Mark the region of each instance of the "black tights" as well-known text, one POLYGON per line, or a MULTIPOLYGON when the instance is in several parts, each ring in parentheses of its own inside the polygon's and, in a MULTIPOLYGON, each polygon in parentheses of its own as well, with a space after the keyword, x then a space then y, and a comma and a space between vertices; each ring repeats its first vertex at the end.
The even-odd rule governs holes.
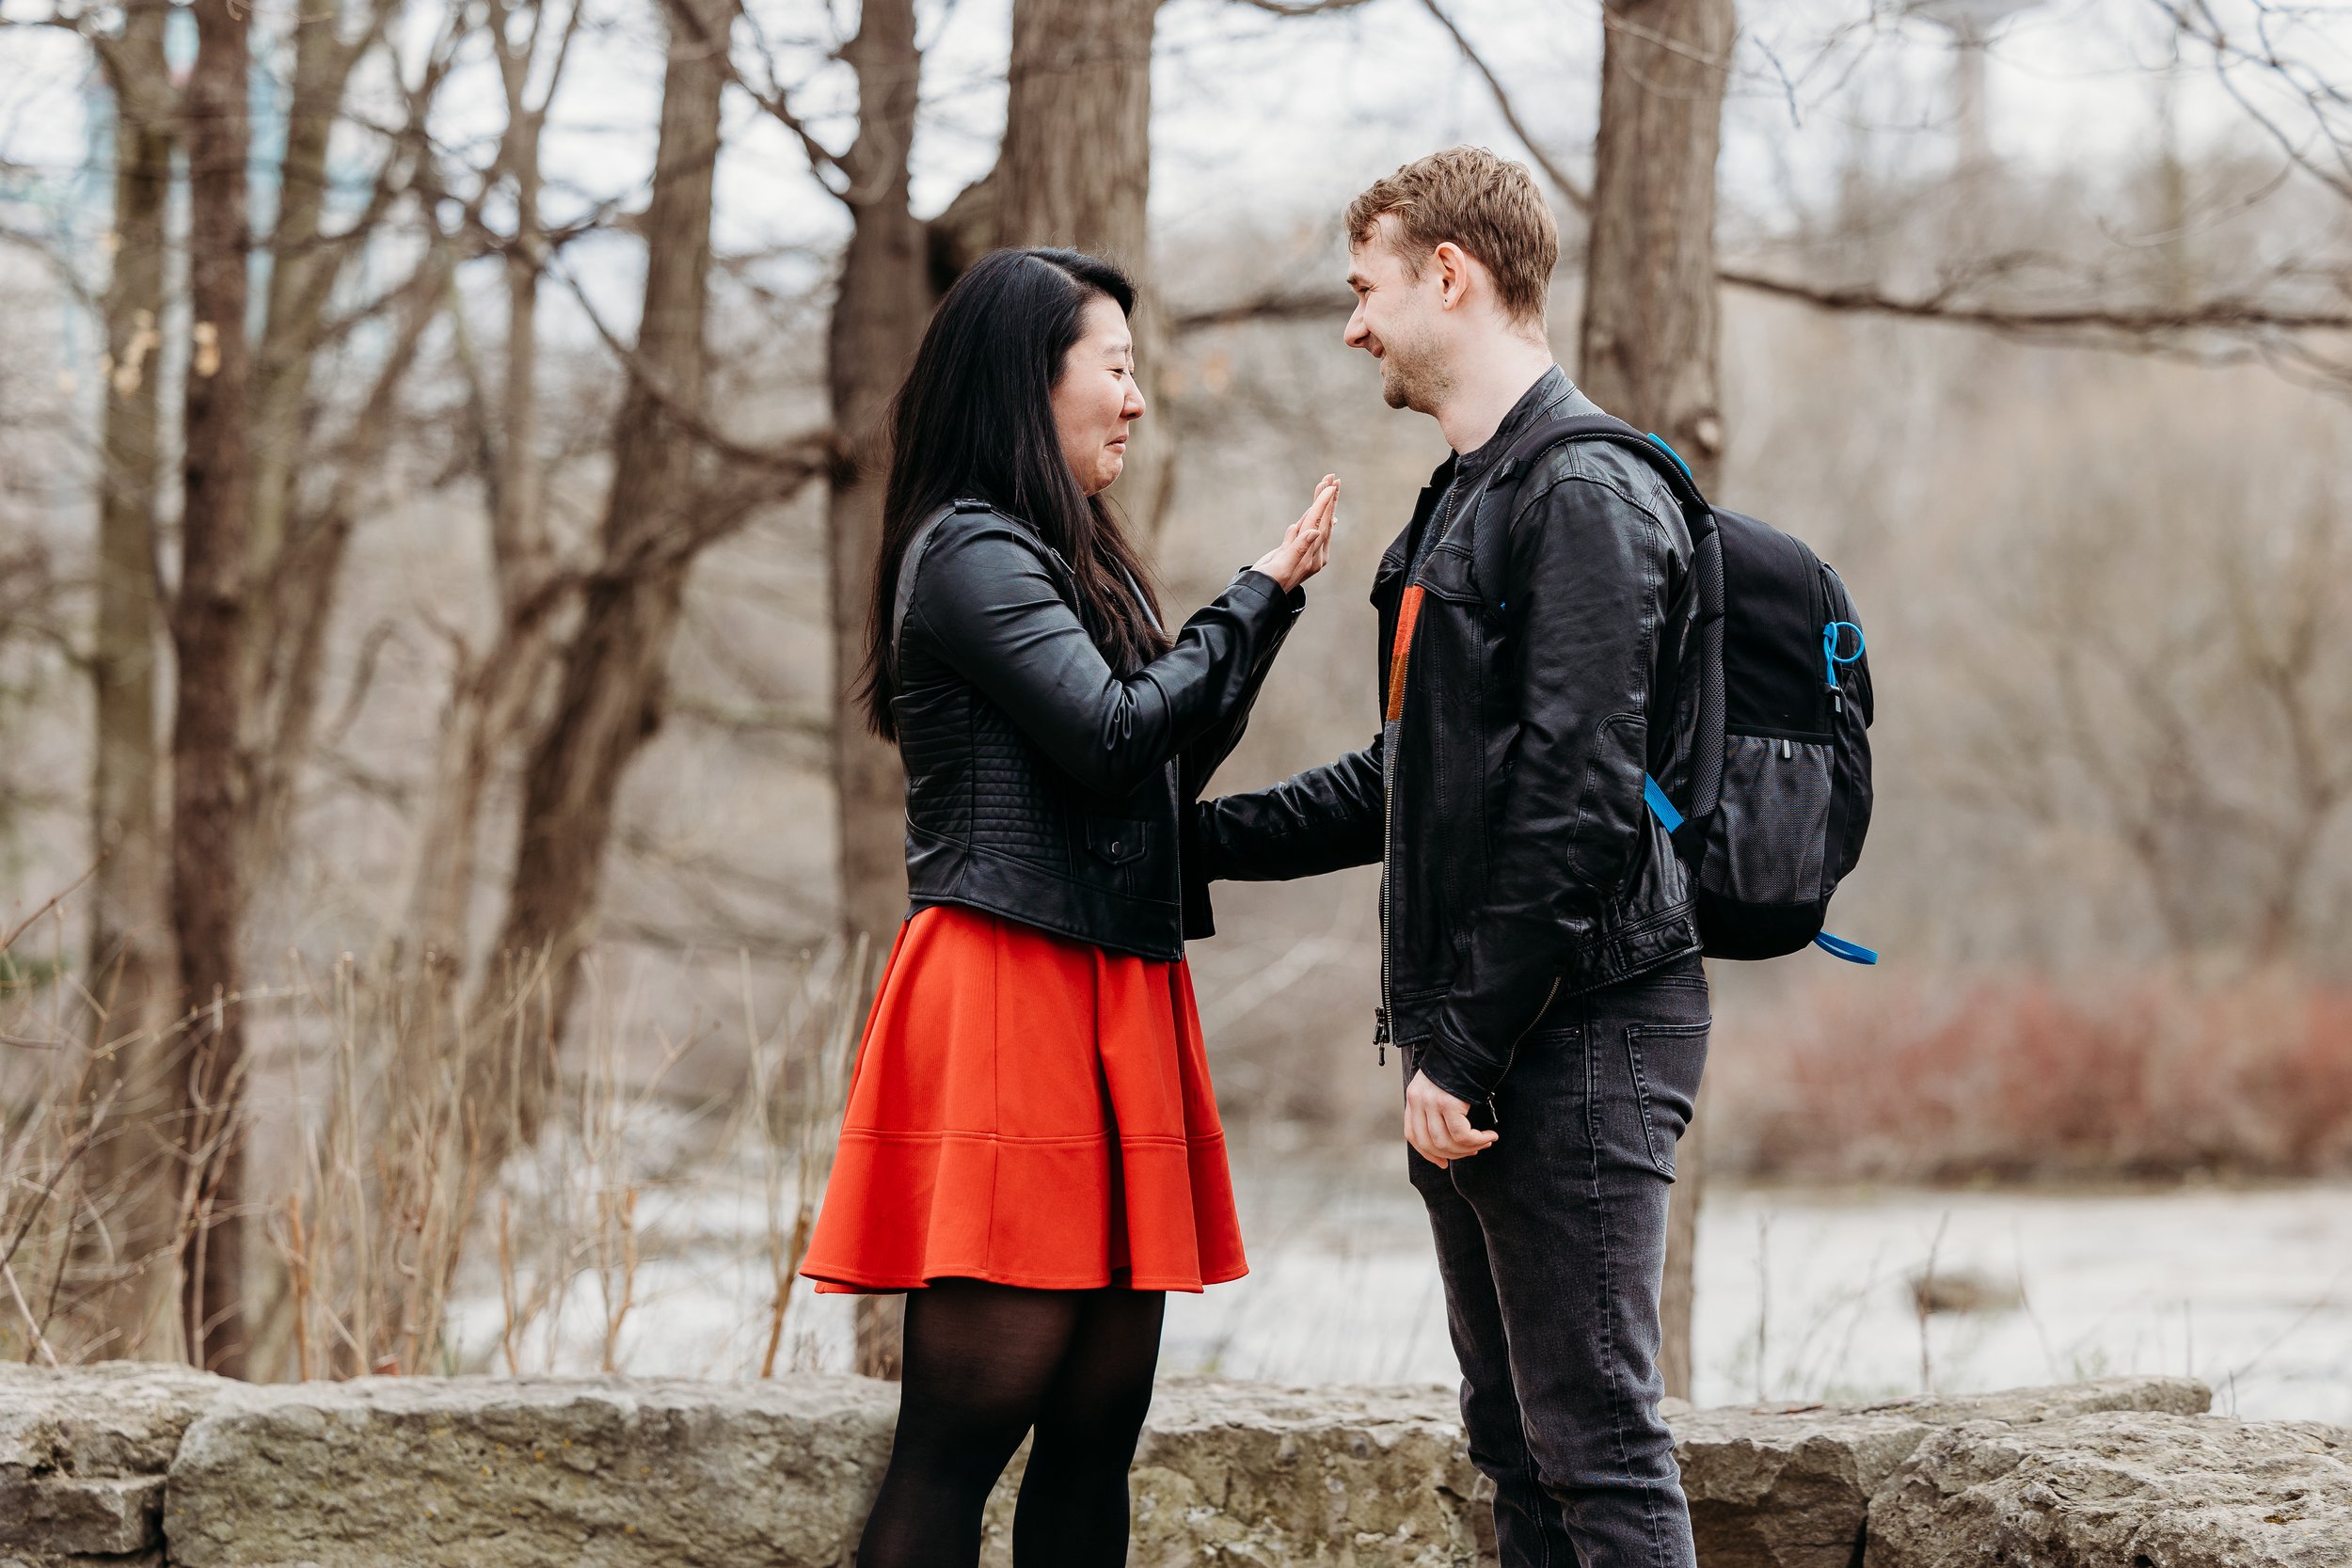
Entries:
POLYGON ((1015 1514, 1013 1554, 1019 1568, 1116 1568, 1125 1562, 1129 1531, 1128 1471, 1150 1402, 1162 1323, 1164 1293, 1124 1289, 1048 1291, 953 1277, 910 1292, 905 1317, 901 1406, 890 1463, 857 1551, 858 1568, 970 1568, 978 1561, 985 1500, 1025 1435, 1036 1433, 1015 1514))

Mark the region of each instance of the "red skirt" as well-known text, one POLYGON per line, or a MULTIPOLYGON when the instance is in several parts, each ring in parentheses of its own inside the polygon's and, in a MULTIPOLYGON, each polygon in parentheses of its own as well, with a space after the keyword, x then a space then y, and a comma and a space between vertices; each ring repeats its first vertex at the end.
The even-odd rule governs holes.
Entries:
POLYGON ((898 1291, 953 1275, 1040 1289, 1122 1288, 1194 1291, 1247 1272, 1225 1153, 1187 965, 1128 957, 969 909, 931 905, 911 916, 896 939, 861 1044, 832 1176, 802 1272, 822 1291, 898 1291))

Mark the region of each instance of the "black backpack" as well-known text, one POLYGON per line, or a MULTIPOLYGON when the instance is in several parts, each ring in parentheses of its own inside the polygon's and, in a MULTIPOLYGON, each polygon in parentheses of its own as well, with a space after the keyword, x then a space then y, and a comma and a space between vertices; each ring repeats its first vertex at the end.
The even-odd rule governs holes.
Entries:
POLYGON ((1580 416, 1542 422, 1515 440, 1489 484, 1500 489, 1526 472, 1541 453, 1563 439, 1604 440, 1642 455, 1666 479, 1684 513, 1692 538, 1698 596, 1699 709, 1687 800, 1678 808, 1654 778, 1645 780, 1647 800, 1694 878, 1699 931, 1708 957, 1755 960, 1792 954, 1812 943, 1850 962, 1876 963, 1877 953, 1822 931, 1830 897, 1859 858, 1872 806, 1868 728, 1874 713, 1863 630, 1843 581, 1801 541, 1748 515, 1709 506, 1679 456, 1661 439, 1608 416, 1580 416))

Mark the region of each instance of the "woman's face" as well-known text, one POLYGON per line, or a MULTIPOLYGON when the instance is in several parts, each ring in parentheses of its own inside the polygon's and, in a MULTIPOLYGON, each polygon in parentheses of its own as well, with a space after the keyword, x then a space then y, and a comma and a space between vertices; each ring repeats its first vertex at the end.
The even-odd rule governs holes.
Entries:
POLYGON ((1110 486, 1123 467, 1130 423, 1143 415, 1146 405, 1135 380, 1132 338, 1125 315, 1113 300, 1096 293, 1085 305, 1079 338, 1066 357, 1052 393, 1052 407, 1063 454, 1083 493, 1090 497, 1110 486))

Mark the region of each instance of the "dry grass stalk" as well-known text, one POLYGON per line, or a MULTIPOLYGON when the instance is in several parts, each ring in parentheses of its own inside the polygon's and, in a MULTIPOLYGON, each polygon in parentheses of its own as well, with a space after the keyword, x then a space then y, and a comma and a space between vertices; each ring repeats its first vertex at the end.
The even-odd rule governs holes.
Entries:
POLYGON ((830 943, 821 959, 804 972, 800 991, 774 1031, 762 1042, 748 1008, 744 1019, 751 1050, 765 1187, 769 1259, 772 1285, 768 1330, 758 1375, 771 1378, 784 1337, 800 1265, 806 1255, 819 1196, 829 1177, 850 1067, 862 1029, 865 1001, 872 995, 874 959, 867 939, 861 934, 851 948, 830 943), (795 1065, 799 1069, 799 1093, 790 1097, 794 1197, 791 1224, 784 1227, 784 1164, 775 1129, 795 1065))
MULTIPOLYGON (((807 1246, 875 967, 865 944, 808 954, 772 1027, 760 1028, 745 966, 743 1073, 750 1095, 722 1089, 679 1116, 666 1080, 707 1030, 670 1037, 640 1021, 636 988, 608 989, 592 962, 574 1071, 539 1143, 493 1171, 483 1159, 485 1122, 515 1108, 468 1101, 488 1051, 548 1048, 516 1027, 535 1007, 519 990, 546 984, 545 965, 516 965, 517 990, 485 1018, 468 1018, 446 976, 341 957, 324 975, 294 961, 290 985, 217 998, 205 1017, 179 1020, 164 1041, 114 1037, 76 1015, 98 1003, 51 981, 17 988, 0 1031, 15 1050, 0 1062, 0 1353, 63 1365, 121 1351, 80 1328, 75 1305, 107 1287, 113 1266, 107 1195, 85 1180, 89 1148, 119 1132, 109 1095, 89 1093, 92 1066, 107 1052, 173 1043, 241 1007, 257 1042, 232 1082, 205 1087, 197 1136, 175 1178, 175 1269, 200 1267, 206 1226, 222 1222, 200 1180, 211 1149, 261 1133, 250 1181, 252 1217, 270 1244, 255 1254, 245 1307, 255 1327, 252 1375, 266 1379, 499 1369, 515 1374, 587 1356, 609 1370, 626 1370, 631 1330, 652 1303, 645 1268, 666 1252, 709 1240, 687 1233, 698 1199, 736 1159, 765 1196, 737 1265, 759 1256, 771 1284, 764 1308, 746 1324, 761 1376, 773 1375, 785 1347, 795 1274, 807 1246), (575 1291, 591 1286, 599 1302, 586 1344, 567 1342, 564 1319, 575 1291), (464 1343, 460 1301, 495 1338, 464 1343)), ((140 1353, 177 1355, 177 1343, 140 1345, 140 1353)))

